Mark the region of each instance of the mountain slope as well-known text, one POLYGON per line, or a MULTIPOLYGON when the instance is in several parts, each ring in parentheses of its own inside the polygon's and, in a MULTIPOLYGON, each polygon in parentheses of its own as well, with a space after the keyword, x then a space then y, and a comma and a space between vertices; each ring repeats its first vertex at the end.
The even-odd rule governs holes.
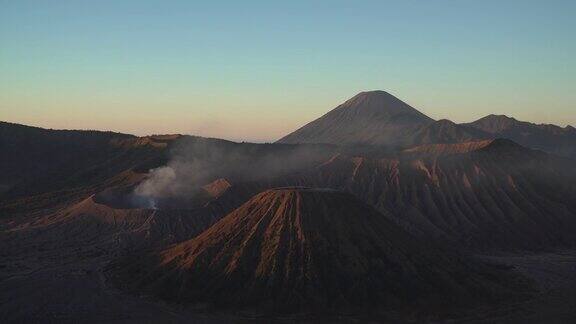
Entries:
POLYGON ((520 144, 531 148, 538 149, 568 157, 576 158, 576 129, 570 126, 567 126, 563 128, 555 125, 547 124, 536 124, 520 121, 504 115, 490 115, 473 122, 463 125, 483 131, 490 134, 494 137, 508 138, 520 144))
POLYGON ((165 163, 165 149, 179 136, 152 136, 139 138, 131 135, 108 132, 72 130, 54 130, 0 122, 0 150, 2 154, 0 161, 0 198, 4 200, 40 194, 52 191, 84 187, 104 181, 128 169, 139 167, 146 171, 149 167, 165 163))
POLYGON ((94 245, 104 252, 119 253, 127 249, 139 249, 145 247, 157 248, 164 245, 176 243, 194 237, 241 204, 247 199, 246 195, 235 188, 216 197, 211 198, 196 207, 184 209, 173 208, 167 209, 154 209, 130 204, 130 196, 119 189, 113 188, 92 196, 54 212, 47 212, 44 216, 26 221, 11 229, 12 235, 30 238, 37 241, 47 242, 56 246, 66 246, 74 242, 85 246, 94 245))
POLYGON ((402 136, 410 133, 423 126, 433 122, 433 120, 390 94, 383 91, 371 91, 360 93, 321 117, 279 140, 278 143, 313 143, 346 144, 399 145, 406 143, 402 136))
POLYGON ((327 309, 338 311, 345 309, 415 305, 422 303, 444 307, 452 303, 479 302, 507 291, 505 281, 492 279, 496 271, 481 264, 441 253, 415 239, 384 216, 351 195, 327 189, 291 188, 278 188, 259 194, 195 238, 148 257, 128 258, 112 266, 121 283, 133 289, 141 289, 162 297, 183 302, 205 302, 226 307, 264 309, 278 311, 295 311, 327 309))
POLYGON ((301 176, 297 175, 284 183, 340 189, 354 194, 380 210, 390 211, 398 223, 417 235, 428 239, 446 241, 464 247, 482 249, 544 249, 555 247, 576 246, 576 240, 573 234, 576 229, 576 169, 570 160, 525 148, 508 140, 501 139, 467 143, 425 145, 404 151, 401 155, 381 158, 339 155, 315 169, 301 176))

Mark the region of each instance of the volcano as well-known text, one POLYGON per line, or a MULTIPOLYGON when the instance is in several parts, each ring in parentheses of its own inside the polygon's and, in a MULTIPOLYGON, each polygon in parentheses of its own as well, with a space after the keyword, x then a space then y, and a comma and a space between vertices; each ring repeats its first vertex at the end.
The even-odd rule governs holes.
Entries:
POLYGON ((337 107, 326 114, 279 140, 278 143, 309 143, 342 144, 397 145, 408 143, 407 137, 418 129, 433 122, 433 120, 394 96, 384 91, 369 91, 360 93, 337 107))
POLYGON ((280 311, 335 310, 362 308, 371 306, 386 307, 424 303, 443 306, 472 300, 479 301, 508 291, 506 286, 512 282, 495 281, 494 270, 484 265, 440 252, 417 240, 392 222, 388 218, 352 195, 330 189, 315 189, 299 187, 289 187, 268 190, 257 195, 195 238, 145 258, 140 257, 122 260, 112 267, 124 284, 177 302, 207 303, 225 307, 280 311))

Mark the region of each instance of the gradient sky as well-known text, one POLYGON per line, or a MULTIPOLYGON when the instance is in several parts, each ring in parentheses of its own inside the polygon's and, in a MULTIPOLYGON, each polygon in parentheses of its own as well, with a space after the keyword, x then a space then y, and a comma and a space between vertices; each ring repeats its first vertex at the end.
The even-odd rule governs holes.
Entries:
POLYGON ((476 1, 461 0, 409 1, 253 1, 37 0, 0 0, 0 120, 54 128, 96 129, 122 131, 139 135, 157 133, 183 133, 252 141, 274 140, 326 112, 360 91, 380 89, 388 91, 433 118, 448 118, 457 122, 471 121, 491 113, 506 114, 526 121, 576 125, 576 1, 476 1))

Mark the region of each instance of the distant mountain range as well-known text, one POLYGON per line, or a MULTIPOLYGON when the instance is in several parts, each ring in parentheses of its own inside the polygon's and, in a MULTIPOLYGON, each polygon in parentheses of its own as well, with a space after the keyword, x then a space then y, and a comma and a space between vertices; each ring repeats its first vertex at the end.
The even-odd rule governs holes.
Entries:
POLYGON ((520 144, 528 147, 545 151, 572 158, 576 157, 576 129, 571 126, 562 127, 550 124, 537 124, 520 121, 504 115, 490 115, 473 122, 462 125, 471 127, 482 131, 493 137, 498 137, 510 139, 520 144))
POLYGON ((435 121, 387 92, 381 91, 369 91, 360 93, 324 115, 280 139, 277 143, 320 143, 340 145, 353 145, 357 144, 402 147, 407 147, 424 144, 443 143, 455 143, 494 138, 506 138, 528 147, 570 157, 576 157, 576 129, 571 126, 563 127, 547 124, 535 124, 521 121, 502 115, 491 115, 470 123, 457 124, 447 120, 435 121))

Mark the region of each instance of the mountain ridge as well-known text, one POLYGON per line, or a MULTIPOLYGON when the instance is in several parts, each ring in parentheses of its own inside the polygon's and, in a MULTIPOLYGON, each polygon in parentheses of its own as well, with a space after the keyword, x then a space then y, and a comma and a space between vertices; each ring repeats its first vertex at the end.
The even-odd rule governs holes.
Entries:
POLYGON ((537 124, 518 120, 512 117, 504 115, 497 115, 491 114, 470 123, 466 123, 462 125, 480 130, 490 134, 495 137, 499 137, 511 139, 521 145, 545 151, 559 155, 572 158, 576 158, 576 130, 570 125, 563 127, 551 124, 537 124))

